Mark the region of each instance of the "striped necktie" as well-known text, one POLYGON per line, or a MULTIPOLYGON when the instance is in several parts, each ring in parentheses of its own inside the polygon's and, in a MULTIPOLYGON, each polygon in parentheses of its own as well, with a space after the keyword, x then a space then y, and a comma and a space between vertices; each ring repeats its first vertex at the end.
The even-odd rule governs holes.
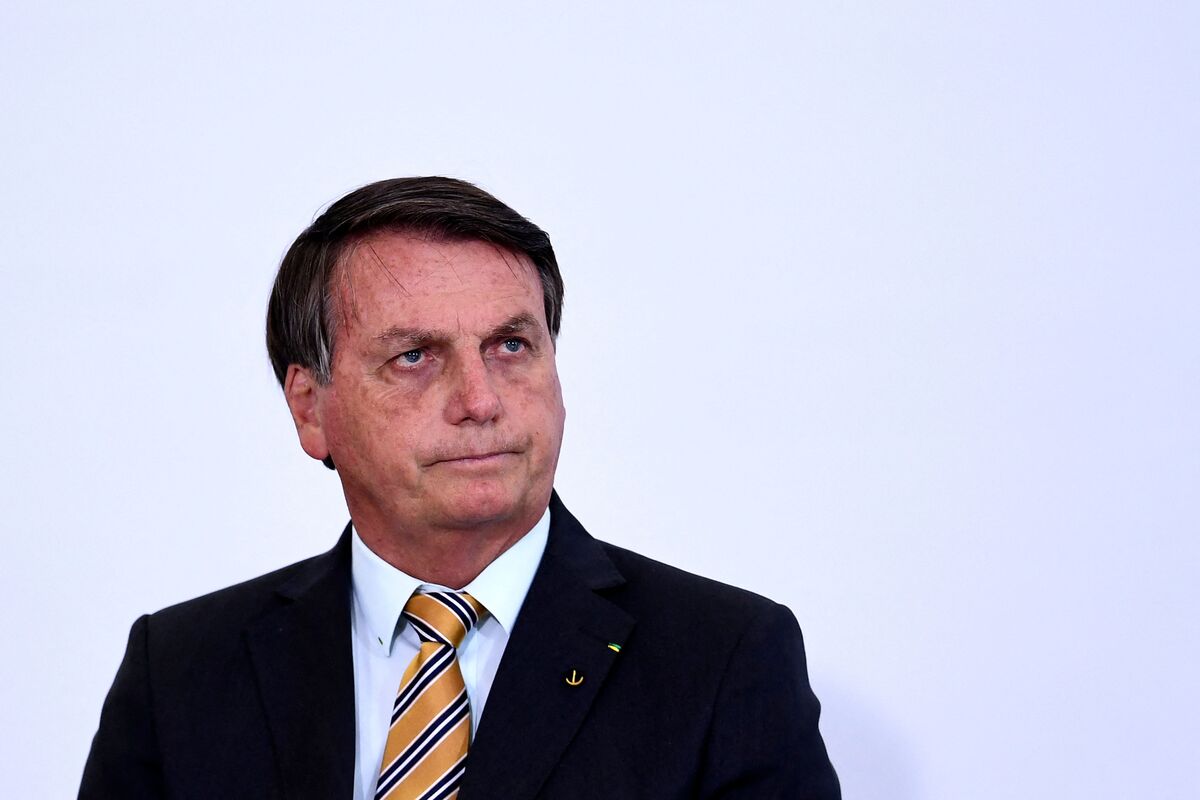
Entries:
POLYGON ((434 592, 412 595, 403 611, 403 616, 415 629, 421 640, 420 650, 406 669, 394 706, 374 800, 449 800, 457 796, 470 740, 470 706, 456 651, 470 630, 487 612, 481 604, 466 593, 434 592))

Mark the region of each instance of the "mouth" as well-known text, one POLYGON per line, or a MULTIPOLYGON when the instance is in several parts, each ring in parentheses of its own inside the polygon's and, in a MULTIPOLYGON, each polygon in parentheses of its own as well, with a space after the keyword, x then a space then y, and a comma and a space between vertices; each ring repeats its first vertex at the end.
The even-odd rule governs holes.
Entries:
POLYGON ((480 453, 468 453, 443 456, 431 461, 428 466, 440 465, 470 467, 482 467, 493 466, 501 464, 509 458, 517 456, 520 452, 512 450, 500 450, 480 453))

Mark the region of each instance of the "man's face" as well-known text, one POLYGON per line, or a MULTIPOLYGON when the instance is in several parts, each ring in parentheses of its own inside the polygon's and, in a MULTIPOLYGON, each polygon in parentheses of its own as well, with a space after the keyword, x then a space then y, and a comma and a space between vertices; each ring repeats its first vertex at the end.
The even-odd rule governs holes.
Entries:
POLYGON ((364 240, 350 252, 334 282, 336 331, 331 383, 314 389, 313 424, 300 430, 303 446, 313 457, 333 456, 355 524, 397 525, 414 533, 434 529, 469 529, 494 523, 535 521, 548 502, 560 448, 565 414, 539 278, 529 260, 482 242, 436 242, 386 232, 364 240))

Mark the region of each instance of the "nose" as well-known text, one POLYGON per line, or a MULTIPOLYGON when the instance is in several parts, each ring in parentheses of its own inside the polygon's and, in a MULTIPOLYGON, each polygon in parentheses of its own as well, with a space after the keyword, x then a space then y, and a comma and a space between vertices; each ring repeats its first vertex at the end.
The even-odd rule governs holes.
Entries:
POLYGON ((500 397, 491 383, 493 378, 480 354, 460 358, 446 408, 447 421, 453 424, 471 422, 481 424, 493 421, 500 415, 502 408, 500 397))

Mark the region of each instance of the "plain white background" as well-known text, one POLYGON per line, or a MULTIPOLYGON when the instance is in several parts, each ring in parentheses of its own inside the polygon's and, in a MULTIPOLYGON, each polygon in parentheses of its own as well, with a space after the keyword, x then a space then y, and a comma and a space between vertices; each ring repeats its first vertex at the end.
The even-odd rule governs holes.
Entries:
POLYGON ((1193 798, 1200 796, 1200 696, 1196 680, 1200 507, 1200 326, 1197 6, 1162 2, 603 4, 9 3, 0 10, 0 309, 4 335, 1 602, 4 637, 0 795, 62 798, 74 793, 103 699, 136 616, 328 549, 346 520, 336 477, 301 453, 262 346, 263 311, 278 257, 322 206, 359 184, 394 175, 445 173, 478 182, 551 232, 568 285, 559 359, 569 413, 558 490, 595 535, 787 602, 805 627, 813 684, 826 705, 822 727, 848 799, 1193 798))

